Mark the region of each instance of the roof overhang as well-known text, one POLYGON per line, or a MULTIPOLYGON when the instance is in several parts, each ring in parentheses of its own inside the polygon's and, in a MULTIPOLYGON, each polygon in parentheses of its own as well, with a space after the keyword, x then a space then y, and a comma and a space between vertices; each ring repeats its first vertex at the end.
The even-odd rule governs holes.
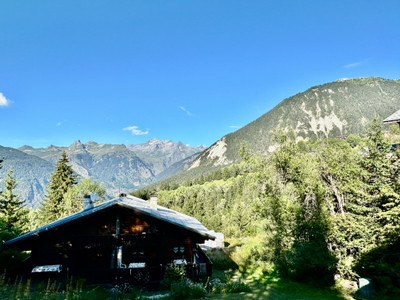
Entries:
POLYGON ((400 110, 397 111, 385 119, 384 118, 383 123, 400 123, 400 110))

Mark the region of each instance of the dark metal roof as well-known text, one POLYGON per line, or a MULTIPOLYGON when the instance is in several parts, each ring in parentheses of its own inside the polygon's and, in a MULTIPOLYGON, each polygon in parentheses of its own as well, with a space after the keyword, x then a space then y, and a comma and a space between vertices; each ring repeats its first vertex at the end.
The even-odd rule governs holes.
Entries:
POLYGON ((4 245, 10 245, 14 243, 39 234, 45 232, 52 230, 52 229, 90 215, 116 205, 131 209, 146 215, 175 225, 199 234, 207 239, 215 239, 215 236, 203 225, 195 218, 175 211, 159 205, 158 204, 156 209, 150 207, 150 202, 131 196, 125 196, 113 199, 100 204, 92 208, 84 210, 72 215, 53 222, 5 242, 4 245))
POLYGON ((385 123, 395 123, 400 122, 400 110, 397 111, 382 121, 385 123))

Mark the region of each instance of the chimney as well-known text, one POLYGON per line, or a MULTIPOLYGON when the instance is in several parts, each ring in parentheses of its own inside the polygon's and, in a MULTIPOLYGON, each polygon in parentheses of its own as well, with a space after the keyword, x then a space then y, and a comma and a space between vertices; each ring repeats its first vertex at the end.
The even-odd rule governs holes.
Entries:
POLYGON ((93 203, 91 199, 90 195, 85 195, 84 198, 84 210, 90 209, 93 208, 93 203))
POLYGON ((150 208, 156 210, 157 210, 157 204, 158 200, 157 193, 153 192, 155 193, 151 193, 150 196, 150 208))

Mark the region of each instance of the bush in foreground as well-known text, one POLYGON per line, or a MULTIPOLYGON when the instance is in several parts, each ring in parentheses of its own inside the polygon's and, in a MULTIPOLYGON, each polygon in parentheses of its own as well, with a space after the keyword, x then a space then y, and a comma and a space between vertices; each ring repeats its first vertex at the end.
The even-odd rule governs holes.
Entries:
POLYGON ((203 287, 201 283, 195 283, 190 280, 186 278, 179 281, 180 282, 175 282, 171 284, 171 298, 174 299, 193 299, 202 298, 206 296, 207 292, 205 288, 203 287))

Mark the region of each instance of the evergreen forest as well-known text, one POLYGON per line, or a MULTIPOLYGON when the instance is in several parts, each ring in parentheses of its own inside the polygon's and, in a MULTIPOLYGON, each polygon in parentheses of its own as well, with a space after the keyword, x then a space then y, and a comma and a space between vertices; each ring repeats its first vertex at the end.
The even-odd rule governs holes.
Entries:
MULTIPOLYGON (((215 171, 209 175, 187 180, 182 183, 165 182, 157 187, 160 204, 197 218, 208 228, 225 234, 231 257, 239 266, 242 272, 248 274, 274 274, 280 277, 325 286, 331 285, 334 279, 356 281, 361 277, 372 278, 377 289, 390 289, 399 280, 400 256, 400 197, 399 164, 400 152, 397 147, 399 130, 396 125, 390 128, 390 135, 385 135, 380 121, 374 118, 364 136, 350 135, 345 139, 328 139, 296 142, 293 132, 278 129, 273 132, 273 139, 279 146, 272 154, 262 156, 251 153, 246 145, 242 144, 239 151, 242 161, 215 171)), ((131 194, 144 198, 147 197, 150 190, 142 189, 131 194)))

